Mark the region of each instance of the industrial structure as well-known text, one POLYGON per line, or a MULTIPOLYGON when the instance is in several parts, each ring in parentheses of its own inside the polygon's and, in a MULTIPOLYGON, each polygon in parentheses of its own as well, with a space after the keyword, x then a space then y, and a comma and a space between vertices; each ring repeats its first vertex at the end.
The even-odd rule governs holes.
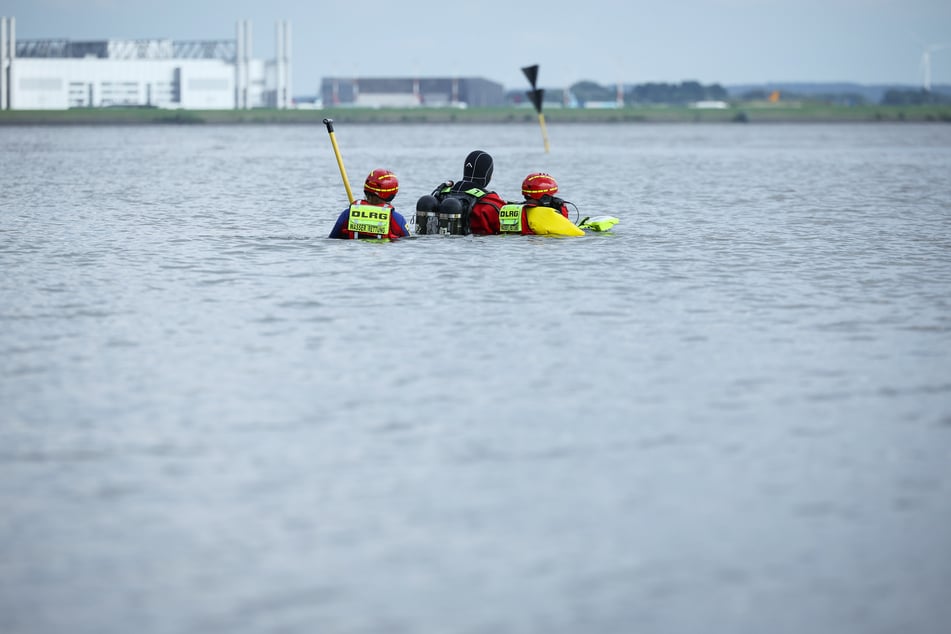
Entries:
POLYGON ((321 101, 324 107, 348 106, 363 107, 489 107, 506 105, 506 99, 503 85, 483 78, 345 78, 332 77, 321 79, 321 101))
POLYGON ((16 41, 15 18, 0 18, 0 110, 60 109, 94 107, 149 107, 179 109, 244 109, 262 107, 283 109, 291 106, 291 31, 289 21, 276 22, 275 59, 265 60, 253 58, 251 22, 238 21, 235 40, 193 41, 174 41, 166 39, 131 40, 117 39, 76 42, 62 39, 16 41))

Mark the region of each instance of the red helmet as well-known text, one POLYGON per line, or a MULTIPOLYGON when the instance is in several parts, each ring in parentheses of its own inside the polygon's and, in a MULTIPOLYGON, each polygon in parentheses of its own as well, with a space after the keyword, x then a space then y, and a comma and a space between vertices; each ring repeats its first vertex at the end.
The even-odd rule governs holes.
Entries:
POLYGON ((532 173, 525 178, 522 184, 522 190, 523 196, 527 199, 540 200, 544 195, 552 196, 558 192, 558 185, 554 178, 545 173, 532 173))
POLYGON ((398 192, 399 186, 398 179, 391 171, 381 168, 377 168, 370 172, 366 179, 364 186, 364 191, 366 195, 373 194, 386 201, 392 200, 398 192))

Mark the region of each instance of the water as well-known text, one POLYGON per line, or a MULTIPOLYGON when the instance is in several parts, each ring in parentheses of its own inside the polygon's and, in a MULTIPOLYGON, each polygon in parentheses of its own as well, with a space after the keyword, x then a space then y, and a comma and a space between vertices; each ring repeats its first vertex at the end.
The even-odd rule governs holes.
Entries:
POLYGON ((463 156, 479 147, 496 156, 495 189, 512 198, 529 171, 549 171, 584 215, 613 214, 622 219, 611 234, 569 239, 533 237, 416 237, 385 245, 325 239, 347 196, 330 141, 323 127, 0 128, 0 630, 6 634, 394 632, 419 633, 946 632, 951 616, 951 247, 951 127, 940 125, 586 125, 549 127, 549 155, 537 126, 336 126, 336 137, 355 192, 372 167, 393 168, 402 182, 396 206, 410 216, 416 200, 443 179, 460 177, 463 156))

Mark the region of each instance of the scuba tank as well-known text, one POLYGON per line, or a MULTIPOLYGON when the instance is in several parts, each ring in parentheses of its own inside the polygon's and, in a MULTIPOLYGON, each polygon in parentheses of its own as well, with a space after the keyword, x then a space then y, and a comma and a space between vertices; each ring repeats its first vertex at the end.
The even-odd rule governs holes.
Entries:
POLYGON ((443 199, 438 206, 438 232, 442 234, 459 235, 464 235, 468 234, 467 218, 465 216, 462 202, 459 198, 450 196, 443 199))
POLYGON ((421 235, 434 234, 439 233, 439 226, 437 214, 437 208, 440 202, 433 195, 424 195, 417 201, 415 218, 416 228, 416 234, 421 235))

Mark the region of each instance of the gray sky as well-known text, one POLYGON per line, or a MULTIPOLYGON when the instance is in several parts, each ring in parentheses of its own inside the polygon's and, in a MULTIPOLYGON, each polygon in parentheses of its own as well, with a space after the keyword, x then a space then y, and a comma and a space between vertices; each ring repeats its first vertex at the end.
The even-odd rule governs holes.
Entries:
POLYGON ((951 84, 951 0, 595 0, 535 2, 520 0, 482 0, 478 5, 440 0, 416 0, 404 3, 376 0, 147 0, 1 0, 0 15, 15 16, 18 39, 168 38, 177 40, 234 39, 236 20, 252 20, 254 56, 273 58, 275 21, 291 21, 293 90, 296 95, 314 94, 324 76, 477 76, 497 81, 512 89, 528 88, 520 67, 538 63, 540 87, 564 87, 583 79, 605 84, 690 81, 724 84, 800 81, 922 84, 922 53, 928 45, 949 45, 931 54, 932 84, 951 84))

